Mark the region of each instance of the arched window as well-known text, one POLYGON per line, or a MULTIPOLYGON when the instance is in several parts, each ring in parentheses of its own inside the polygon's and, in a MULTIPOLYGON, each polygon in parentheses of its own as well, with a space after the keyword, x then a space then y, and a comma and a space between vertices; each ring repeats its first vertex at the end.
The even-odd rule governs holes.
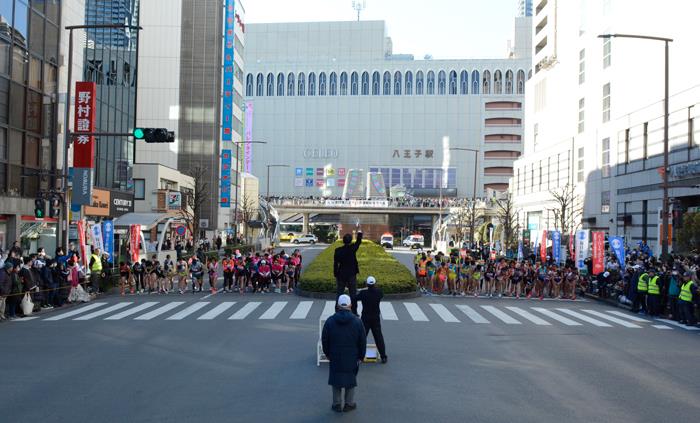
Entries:
POLYGON ((445 72, 441 70, 438 74, 438 94, 441 95, 445 95, 446 93, 446 74, 445 72))
POLYGON ((473 70, 471 75, 472 87, 472 94, 479 94, 480 78, 479 73, 477 70, 473 70))
POLYGON ((294 96, 295 94, 295 77, 293 73, 289 73, 287 76, 287 96, 294 96))
POLYGON ((435 76, 433 71, 428 71, 426 79, 426 94, 429 95, 434 95, 435 91, 435 76))
POLYGON ((405 95, 412 95, 413 87, 413 75, 411 71, 407 71, 405 75, 405 95))
POLYGON ((347 74, 346 72, 342 72, 340 76, 340 95, 347 95, 348 79, 347 74))
POLYGON ((277 96, 284 96, 285 94, 285 82, 283 73, 279 73, 277 77, 277 96))
POLYGON ((458 94, 457 93, 457 75, 456 71, 452 70, 449 75, 449 94, 454 95, 458 94))
POLYGON ((520 95, 524 94, 524 92, 525 74, 523 70, 518 70, 517 75, 517 94, 521 94, 520 95))
POLYGON ((358 77, 358 73, 356 72, 352 72, 351 77, 351 95, 358 95, 358 84, 359 86, 358 77))
POLYGON ((391 93, 391 74, 387 71, 385 71, 383 75, 383 92, 382 90, 383 95, 390 95, 391 93))
POLYGON ((505 94, 513 94, 513 74, 512 70, 507 70, 505 76, 505 94))
POLYGON ((274 89, 275 91, 274 82, 274 76, 272 73, 268 73, 266 82, 267 88, 267 96, 274 96, 274 89))
POLYGON ((380 76, 379 72, 375 71, 372 76, 372 95, 379 95, 380 93, 380 76))
POLYGON ((246 77, 246 96, 248 97, 252 97, 253 95, 253 75, 249 73, 246 77))
POLYGON ((465 69, 460 72, 460 94, 464 95, 468 94, 468 73, 465 69))
POLYGON ((401 95, 402 83, 402 78, 401 73, 400 71, 396 71, 394 75, 394 95, 401 95))
POLYGON ((308 95, 310 96, 314 96, 316 95, 315 90, 316 92, 316 78, 315 73, 311 72, 308 77, 308 95))
POLYGON ((366 71, 362 73, 362 79, 361 84, 362 82, 361 90, 361 94, 364 95, 369 95, 369 75, 366 71))
POLYGON ((299 73, 298 76, 298 96, 305 96, 306 94, 306 81, 305 74, 303 73, 299 73))
POLYGON ((326 94, 326 89, 327 81, 326 74, 322 71, 319 75, 319 96, 325 96, 326 94))
POLYGON ((490 94, 491 76, 490 71, 487 70, 483 72, 482 83, 482 94, 490 94))
POLYGON ((416 95, 423 95, 424 91, 423 86, 424 88, 424 75, 422 71, 418 71, 416 74, 416 95))
POLYGON ((337 75, 334 71, 330 74, 329 81, 329 95, 333 96, 337 95, 337 75))
POLYGON ((263 75, 262 73, 258 73, 256 79, 256 96, 263 96, 264 82, 263 75))
POLYGON ((502 94, 502 73, 499 69, 494 72, 494 86, 493 84, 494 90, 494 94, 502 94))

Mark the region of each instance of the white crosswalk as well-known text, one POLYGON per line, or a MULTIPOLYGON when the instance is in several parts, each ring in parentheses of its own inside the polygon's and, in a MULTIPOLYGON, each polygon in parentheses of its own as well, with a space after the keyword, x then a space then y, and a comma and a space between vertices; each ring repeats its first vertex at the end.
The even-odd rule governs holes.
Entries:
MULTIPOLYGON (((621 328, 630 329, 651 328, 661 330, 676 330, 680 328, 700 332, 700 328, 689 327, 670 320, 646 318, 616 310, 599 311, 588 308, 555 307, 547 308, 522 304, 518 306, 492 305, 471 306, 457 303, 433 303, 401 302, 403 307, 395 307, 400 301, 380 303, 382 318, 386 321, 421 322, 491 325, 495 324, 516 325, 533 324, 542 328, 565 327, 621 328)), ((227 301, 217 302, 208 297, 207 301, 176 301, 163 303, 156 301, 139 302, 123 301, 115 303, 97 302, 81 305, 69 311, 47 316, 31 316, 33 321, 59 321, 67 319, 74 321, 87 321, 96 320, 113 321, 136 320, 140 321, 159 320, 173 321, 252 320, 307 320, 326 319, 335 313, 335 301, 304 300, 300 301, 227 301)))

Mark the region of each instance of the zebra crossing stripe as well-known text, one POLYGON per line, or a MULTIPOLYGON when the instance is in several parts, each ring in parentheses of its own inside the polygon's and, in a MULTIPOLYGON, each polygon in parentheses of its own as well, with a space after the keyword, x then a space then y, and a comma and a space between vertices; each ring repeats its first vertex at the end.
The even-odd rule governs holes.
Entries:
POLYGON ((130 309, 124 311, 120 313, 107 317, 103 320, 119 320, 142 311, 159 303, 157 302, 145 302, 130 309))
POLYGON ((607 313, 610 313, 615 315, 635 322, 646 323, 650 323, 651 321, 646 319, 640 318, 636 316, 630 315, 629 313, 625 313, 618 311, 610 310, 606 310, 607 313))
POLYGON ((613 322, 628 328, 642 328, 638 324, 630 323, 624 320, 616 318, 594 310, 583 309, 582 311, 600 318, 606 320, 613 322))
POLYGON ((323 321, 329 317, 335 313, 335 301, 326 301, 324 308, 320 317, 323 321))
POLYGON ((182 301, 178 301, 176 302, 172 302, 164 305, 143 315, 138 316, 133 320, 150 320, 173 309, 178 307, 185 303, 182 301))
POLYGON ((532 309, 554 320, 558 321, 563 324, 569 326, 582 326, 582 324, 576 321, 574 321, 566 317, 562 316, 547 309, 539 307, 532 307, 532 309))
POLYGON ((432 309, 436 312, 443 321, 448 322, 454 322, 458 323, 460 322, 444 305, 440 304, 429 304, 432 309))
POLYGON ((77 309, 69 312, 50 317, 42 320, 47 321, 56 321, 60 320, 80 314, 98 308, 108 303, 102 302, 97 302, 77 309))
POLYGON ((198 302, 189 306, 175 314, 167 318, 166 320, 181 320, 203 308, 209 304, 209 302, 198 302))
POLYGON ((466 305, 455 305, 461 311, 475 323, 486 323, 486 324, 490 323, 489 321, 471 307, 466 305))
POLYGON ((589 323, 599 327, 612 327, 612 325, 590 317, 565 308, 556 308, 561 312, 569 315, 574 317, 578 319, 589 323))
POLYGON ((688 326, 679 323, 672 320, 657 318, 656 320, 664 323, 691 331, 696 331, 700 330, 700 328, 696 327, 688 326))
POLYGON ((657 329, 667 330, 671 330, 674 328, 668 327, 670 326, 660 325, 650 325, 653 327, 657 329))
POLYGON ((284 308, 288 303, 287 301, 276 301, 271 305, 269 309, 262 314, 258 319, 265 320, 270 320, 275 318, 284 308))
POLYGON ((404 303, 404 305, 411 317, 414 321, 429 321, 429 320, 416 303, 404 303))
POLYGON ((80 316, 72 320, 89 320, 99 316, 103 315, 119 310, 128 306, 132 304, 132 302, 121 302, 106 308, 101 309, 92 313, 80 316))
POLYGON ((506 308, 524 318, 537 325, 547 325, 551 326, 551 324, 543 319, 525 310, 518 307, 512 307, 510 306, 506 308))
POLYGON ((387 302, 380 302, 380 313, 383 320, 398 320, 398 317, 392 304, 393 303, 387 302))
POLYGON ((301 301, 296 308, 290 317, 290 319, 305 319, 310 311, 313 301, 301 301))
POLYGON ((487 305, 480 306, 485 310, 493 315, 502 321, 507 324, 521 324, 521 322, 515 319, 493 306, 487 305))
POLYGON ((262 302, 250 302, 245 304, 242 308, 232 315, 228 320, 242 320, 255 310, 262 302))
POLYGON ((233 306, 237 302, 223 302, 209 311, 197 318, 197 320, 212 320, 233 306))

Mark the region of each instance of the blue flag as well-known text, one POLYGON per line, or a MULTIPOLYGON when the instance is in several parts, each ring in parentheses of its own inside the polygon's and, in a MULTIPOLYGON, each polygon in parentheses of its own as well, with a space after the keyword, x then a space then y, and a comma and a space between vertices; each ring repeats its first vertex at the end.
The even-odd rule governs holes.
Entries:
POLYGON ((102 230, 104 248, 104 252, 108 254, 108 262, 113 263, 114 239, 113 222, 110 220, 105 220, 103 223, 103 232, 102 230))
POLYGON ((523 241, 521 240, 519 240, 518 245, 517 261, 523 261, 524 257, 523 250, 523 241))
POLYGON ((552 237, 552 256, 556 264, 559 265, 561 257, 561 233, 558 231, 552 231, 551 235, 552 237))
POLYGON ((614 252, 621 267, 624 269, 625 261, 625 257, 624 238, 622 237, 616 236, 614 237, 609 237, 609 243, 611 248, 614 252))

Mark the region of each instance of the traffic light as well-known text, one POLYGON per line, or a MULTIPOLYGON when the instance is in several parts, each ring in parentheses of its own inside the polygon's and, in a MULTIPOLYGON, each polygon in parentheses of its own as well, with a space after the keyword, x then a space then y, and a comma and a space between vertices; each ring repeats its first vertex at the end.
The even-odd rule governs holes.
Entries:
POLYGON ((136 140, 143 140, 147 143, 171 143, 175 141, 175 135, 173 131, 169 131, 164 128, 135 128, 133 131, 133 135, 136 140))
POLYGON ((57 218, 60 216, 61 208, 60 210, 61 202, 61 198, 59 197, 53 196, 49 201, 49 217, 53 218, 57 218))
POLYGON ((35 199, 35 207, 34 212, 35 214, 35 218, 44 218, 45 216, 45 202, 43 198, 39 198, 35 199))

